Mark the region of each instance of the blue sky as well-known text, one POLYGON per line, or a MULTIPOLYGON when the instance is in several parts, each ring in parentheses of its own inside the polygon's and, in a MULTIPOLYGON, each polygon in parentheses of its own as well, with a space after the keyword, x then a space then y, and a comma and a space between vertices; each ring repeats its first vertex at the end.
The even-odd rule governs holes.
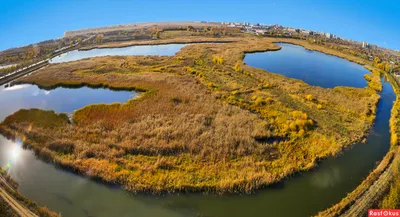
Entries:
POLYGON ((320 0, 275 0, 271 1, 265 0, 255 1, 231 0, 227 1, 223 0, 182 1, 178 0, 171 1, 167 0, 134 0, 130 1, 124 0, 41 0, 31 0, 27 1, 15 0, 0 0, 0 50, 21 46, 45 40, 61 37, 65 30, 69 30, 118 24, 153 21, 198 21, 202 20, 213 21, 245 21, 254 23, 275 24, 334 33, 342 37, 363 41, 394 49, 400 50, 400 1, 370 0, 355 1, 349 0, 324 1, 320 0))

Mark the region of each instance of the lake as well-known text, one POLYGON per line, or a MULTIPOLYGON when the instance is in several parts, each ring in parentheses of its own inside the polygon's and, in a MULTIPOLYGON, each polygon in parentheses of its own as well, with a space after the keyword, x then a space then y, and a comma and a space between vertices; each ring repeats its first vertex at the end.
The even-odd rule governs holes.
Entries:
POLYGON ((280 74, 284 76, 301 80, 313 86, 319 86, 327 88, 332 88, 336 86, 344 86, 359 87, 361 88, 367 86, 367 83, 363 76, 364 74, 371 73, 362 66, 341 58, 325 54, 320 52, 307 50, 303 47, 285 43, 275 43, 283 48, 276 52, 263 52, 247 54, 244 60, 246 64, 250 65, 257 68, 262 68, 270 72, 280 74))
POLYGON ((74 61, 82 59, 95 57, 106 56, 123 56, 146 55, 171 56, 178 52, 182 48, 189 44, 166 44, 164 45, 142 45, 132 46, 120 48, 105 48, 86 50, 76 50, 65 53, 50 60, 50 63, 57 63, 74 61))
MULTIPOLYGON (((390 145, 389 121, 392 104, 396 97, 389 82, 382 78, 383 89, 378 107, 376 121, 367 140, 366 144, 356 144, 341 156, 324 160, 320 164, 315 170, 297 175, 272 186, 262 189, 251 195, 218 195, 210 194, 206 195, 198 193, 163 195, 157 196, 141 194, 132 195, 116 186, 109 186, 63 170, 37 159, 32 151, 21 149, 21 141, 12 141, 0 136, 0 166, 5 167, 10 163, 9 173, 20 185, 20 190, 23 195, 61 214, 65 217, 81 217, 94 216, 98 217, 123 216, 135 216, 139 217, 156 216, 205 216, 210 217, 309 216, 325 209, 338 202, 351 191, 356 188, 375 166, 377 161, 381 160, 388 150, 390 145)), ((106 89, 93 89, 85 87, 75 89, 59 88, 52 90, 43 90, 34 85, 19 85, 0 88, 0 120, 21 108, 38 108, 60 112, 71 112, 86 105, 94 103, 101 103, 124 102, 138 95, 130 91, 114 91, 106 89)), ((294 61, 292 68, 297 72, 306 75, 312 73, 323 73, 330 68, 330 73, 325 74, 328 80, 321 83, 312 84, 328 87, 347 84, 358 87, 362 87, 366 85, 363 75, 370 72, 361 66, 336 57, 308 51, 300 47, 285 44, 280 51, 250 54, 246 55, 245 60, 247 64, 256 67, 260 67, 272 72, 290 76, 284 73, 297 74, 289 70, 282 59, 282 68, 271 69, 269 57, 263 58, 257 57, 258 61, 254 61, 255 55, 267 56, 284 52, 282 57, 299 56, 306 61, 315 56, 318 60, 314 64, 320 63, 319 70, 315 71, 309 71, 307 63, 304 68, 294 61), (330 76, 337 76, 335 83, 329 84, 330 76), (342 67, 337 68, 338 61, 342 67)), ((305 76, 304 81, 311 84, 314 79, 306 80, 312 76, 305 76)))

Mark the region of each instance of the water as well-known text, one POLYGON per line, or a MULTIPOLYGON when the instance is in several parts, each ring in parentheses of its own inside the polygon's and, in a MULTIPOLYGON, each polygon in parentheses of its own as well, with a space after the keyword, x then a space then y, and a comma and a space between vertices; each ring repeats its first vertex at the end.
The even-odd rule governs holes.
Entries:
MULTIPOLYGON (((65 217, 96 216, 100 217, 125 216, 145 217, 150 216, 205 216, 209 217, 276 216, 310 216, 338 202, 351 191, 356 188, 375 166, 377 161, 381 160, 389 148, 389 121, 392 104, 395 99, 395 95, 390 84, 383 79, 382 98, 378 105, 376 121, 369 136, 366 144, 356 144, 341 156, 324 160, 315 171, 308 172, 293 177, 276 185, 258 191, 254 194, 248 195, 205 195, 197 193, 189 194, 156 196, 146 195, 131 195, 117 187, 111 187, 54 167, 37 159, 31 151, 22 149, 19 141, 10 141, 0 135, 0 166, 5 166, 11 161, 11 175, 20 185, 20 191, 27 197, 60 213, 65 217)), ((132 97, 130 92, 117 92, 108 90, 87 88, 73 89, 58 88, 49 92, 32 85, 24 85, 0 89, 0 120, 21 108, 36 107, 46 109, 53 109, 58 112, 70 112, 87 104, 103 102, 108 103, 116 101, 123 102, 132 97)), ((331 68, 341 60, 335 57, 322 54, 324 67, 331 68)), ((362 78, 369 71, 365 70, 358 73, 347 74, 354 79, 362 78)), ((303 49, 303 53, 296 51, 293 55, 309 55, 308 51, 303 49)), ((300 71, 307 70, 298 66, 295 70, 300 71)), ((285 47, 281 50, 273 53, 286 52, 285 47)), ((312 52, 312 55, 322 56, 317 52, 312 52)), ((350 66, 358 70, 360 67, 350 66)), ((337 75, 346 71, 338 71, 337 75)))
POLYGON ((247 54, 244 60, 247 64, 258 68, 262 68, 270 72, 281 74, 287 77, 299 79, 313 86, 319 86, 327 88, 332 88, 336 86, 344 86, 359 87, 361 88, 367 86, 367 82, 363 77, 364 74, 371 73, 360 65, 356 64, 344 59, 332 56, 315 51, 311 51, 299 46, 285 43, 276 43, 283 48, 277 52, 264 52, 249 54, 247 54))
POLYGON ((383 81, 383 91, 381 95, 381 100, 378 105, 376 121, 369 136, 365 144, 360 143, 356 144, 349 150, 339 157, 326 159, 315 170, 298 175, 273 186, 260 190, 254 194, 250 195, 229 195, 223 196, 207 195, 207 196, 196 194, 163 198, 163 200, 170 203, 172 207, 185 208, 201 216, 230 217, 253 216, 251 217, 274 216, 311 216, 337 203, 350 192, 356 188, 361 182, 376 166, 376 162, 381 160, 389 149, 390 145, 389 121, 392 104, 396 97, 389 82, 383 81))
POLYGON ((36 85, 24 84, 22 85, 17 85, 6 88, 4 86, 0 87, 0 122, 9 115, 19 110, 19 109, 38 108, 46 110, 53 110, 56 112, 72 112, 89 104, 104 103, 109 104, 115 102, 126 102, 129 98, 137 96, 136 93, 128 91, 113 91, 106 89, 92 89, 87 87, 83 87, 78 89, 58 88, 51 90, 46 90, 38 88, 36 85))
POLYGON ((50 63, 58 63, 65 62, 74 61, 87 58, 105 56, 122 56, 145 55, 152 55, 167 56, 171 56, 178 52, 182 48, 189 44, 167 44, 165 45, 147 45, 133 46, 121 48, 107 48, 95 49, 84 51, 75 50, 60 55, 50 60, 50 63))

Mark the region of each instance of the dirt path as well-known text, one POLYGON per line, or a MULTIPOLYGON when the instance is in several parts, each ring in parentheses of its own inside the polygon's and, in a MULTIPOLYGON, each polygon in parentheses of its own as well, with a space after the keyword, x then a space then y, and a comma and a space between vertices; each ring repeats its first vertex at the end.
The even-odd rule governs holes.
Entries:
POLYGON ((0 195, 12 208, 19 216, 24 217, 38 217, 37 215, 33 213, 27 208, 21 204, 10 195, 4 188, 9 188, 9 189, 13 191, 15 190, 11 188, 4 178, 0 175, 0 182, 6 187, 2 187, 4 186, 0 185, 0 195))
POLYGON ((371 207, 376 200, 376 198, 380 198, 384 192, 384 191, 388 186, 390 182, 390 178, 392 177, 392 170, 390 166, 389 166, 384 173, 381 174, 381 175, 359 199, 357 199, 355 203, 342 215, 340 216, 365 216, 365 215, 371 207))

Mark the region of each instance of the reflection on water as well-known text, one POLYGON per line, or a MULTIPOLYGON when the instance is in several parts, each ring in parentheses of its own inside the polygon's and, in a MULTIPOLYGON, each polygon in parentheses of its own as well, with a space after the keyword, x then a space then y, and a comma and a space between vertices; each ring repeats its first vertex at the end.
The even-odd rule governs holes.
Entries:
POLYGON ((12 172, 13 168, 16 167, 17 169, 17 165, 20 160, 21 162, 22 156, 20 159, 20 156, 23 150, 22 146, 22 142, 19 140, 10 143, 10 146, 7 152, 4 152, 7 154, 4 156, 4 162, 7 162, 6 165, 1 165, 1 167, 6 169, 8 172, 12 172))
POLYGON ((99 217, 122 216, 180 216, 173 211, 166 209, 159 205, 155 206, 156 198, 152 202, 138 199, 117 188, 107 187, 107 186, 56 168, 53 165, 45 163, 37 159, 32 151, 22 149, 18 142, 13 142, 0 135, 0 165, 7 169, 9 173, 19 184, 19 190, 27 197, 60 213, 65 217, 94 216, 99 217), (17 158, 14 158, 16 153, 18 153, 17 158))
POLYGON ((364 74, 369 74, 370 72, 362 66, 341 58, 335 57, 315 51, 311 51, 307 50, 302 47, 285 43, 276 43, 283 48, 278 51, 247 54, 244 60, 247 64, 255 67, 264 69, 270 72, 278 73, 291 78, 299 79, 311 85, 332 88, 338 86, 363 87, 367 86, 367 82, 364 78, 364 74))
POLYGON ((165 45, 147 45, 133 46, 121 48, 107 48, 95 49, 84 51, 75 50, 70 52, 65 53, 50 60, 50 63, 58 63, 65 62, 74 61, 86 58, 105 56, 122 56, 145 55, 152 55, 167 56, 171 56, 178 52, 182 48, 188 44, 167 44, 165 45))
MULTIPOLYGON (((139 217, 156 216, 203 216, 212 217, 305 216, 313 215, 337 202, 349 192, 353 190, 374 167, 376 161, 381 160, 389 148, 389 124, 390 112, 395 96, 392 88, 389 83, 385 82, 378 107, 376 121, 366 144, 357 144, 341 156, 324 160, 315 171, 304 173, 250 195, 218 195, 186 194, 161 196, 141 195, 131 195, 115 186, 108 186, 56 168, 37 159, 31 151, 22 149, 19 141, 13 142, 0 135, 0 166, 8 167, 11 175, 20 185, 21 192, 29 198, 61 214, 65 217, 96 216, 101 217, 118 216, 135 216, 139 217)), ((22 108, 33 108, 52 109, 58 112, 70 112, 91 103, 100 103, 123 102, 132 97, 130 92, 123 91, 119 92, 101 89, 92 89, 88 88, 72 89, 59 88, 50 91, 42 90, 33 85, 20 85, 8 88, 0 87, 0 120, 22 108)), ((330 67, 336 63, 336 57, 324 55, 323 58, 328 58, 323 63, 330 67)), ((345 79, 352 78, 356 79, 355 74, 349 73, 345 79)), ((307 70, 297 66, 298 71, 307 70)), ((308 52, 315 56, 319 52, 308 52)), ((348 66, 353 69, 358 66, 348 66)))
MULTIPOLYGON (((154 205, 157 199, 148 200, 135 198, 119 188, 111 187, 107 186, 69 172, 57 169, 54 165, 48 164, 37 159, 32 151, 23 149, 21 140, 11 141, 0 135, 0 166, 6 169, 19 185, 19 189, 23 195, 55 211, 60 213, 65 217, 94 216, 104 217, 115 216, 180 216, 172 210, 164 209, 161 204, 154 205)), ((47 110, 51 109, 57 112, 70 112, 83 107, 88 104, 97 103, 101 103, 124 102, 131 98, 136 97, 136 93, 129 91, 113 91, 105 89, 93 89, 85 87, 77 89, 58 88, 53 90, 43 90, 34 85, 17 85, 7 88, 4 86, 0 87, 0 119, 2 120, 7 116, 17 111, 21 108, 38 108, 47 110)))
POLYGON ((124 102, 131 98, 137 97, 136 93, 129 91, 113 91, 106 89, 95 89, 84 87, 78 89, 58 88, 51 90, 46 90, 38 88, 36 85, 25 84, 23 85, 17 85, 9 87, 1 86, 0 89, 0 122, 7 116, 21 109, 36 108, 47 110, 53 110, 56 112, 72 112, 89 104, 104 103, 109 104, 115 102, 124 102))
POLYGON ((339 168, 335 167, 334 168, 330 168, 324 171, 320 171, 322 172, 312 174, 312 177, 311 181, 312 185, 317 187, 319 188, 323 188, 332 187, 336 185, 341 182, 340 181, 341 173, 339 168))

